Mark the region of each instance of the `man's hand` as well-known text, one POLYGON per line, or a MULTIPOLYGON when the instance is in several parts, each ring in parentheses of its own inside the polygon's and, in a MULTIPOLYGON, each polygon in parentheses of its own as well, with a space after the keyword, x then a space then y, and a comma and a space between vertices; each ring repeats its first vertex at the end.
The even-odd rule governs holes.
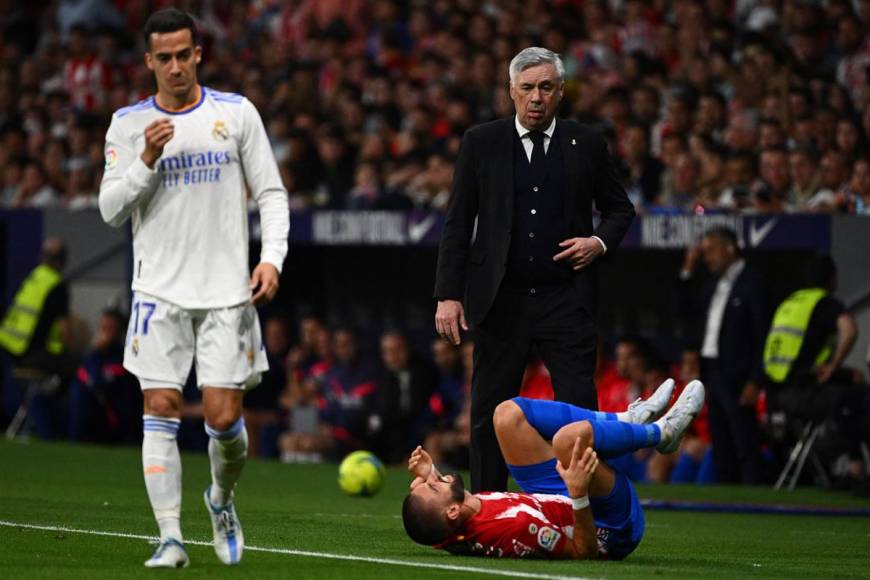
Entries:
POLYGON ((821 365, 817 370, 816 373, 817 380, 819 384, 824 384, 828 382, 835 371, 835 368, 831 363, 821 365))
POLYGON ((162 155, 164 147, 174 135, 174 127, 170 118, 161 118, 150 123, 146 128, 144 132, 145 140, 145 148, 141 155, 141 159, 149 168, 153 169, 158 158, 162 155))
POLYGON ((277 268, 270 263, 262 262, 256 266, 251 278, 250 287, 254 293, 251 299, 252 303, 257 306, 266 304, 272 300, 277 292, 279 285, 279 276, 277 268))
POLYGON ((468 332, 468 327, 461 302, 454 300, 444 300, 438 302, 435 318, 435 323, 437 334, 457 347, 461 343, 460 328, 468 332))
POLYGON ((571 238, 560 242, 559 246, 566 249, 552 257, 554 261, 567 260, 574 270, 579 270, 591 264, 593 260, 603 253, 604 249, 600 241, 594 238, 571 238))
POLYGON ((419 483, 426 481, 429 477, 433 468, 433 463, 431 457, 421 446, 417 446, 410 456, 408 463, 408 469, 415 477, 414 481, 410 484, 412 489, 419 483))
POLYGON ((575 441, 570 463, 567 468, 563 467, 560 461, 556 461, 556 467, 559 474, 565 483, 571 498, 582 497, 588 495, 588 488, 594 474, 598 466, 599 462, 596 452, 590 447, 581 452, 580 438, 575 441))
POLYGON ((751 381, 744 386, 739 399, 739 404, 743 406, 755 407, 759 398, 760 392, 758 385, 755 382, 751 381))

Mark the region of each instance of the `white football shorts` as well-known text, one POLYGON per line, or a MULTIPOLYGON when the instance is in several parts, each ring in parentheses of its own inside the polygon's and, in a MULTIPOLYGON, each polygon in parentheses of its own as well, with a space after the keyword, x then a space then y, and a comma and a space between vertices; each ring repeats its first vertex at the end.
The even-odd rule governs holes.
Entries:
POLYGON ((219 309, 186 309, 141 292, 134 292, 126 340, 123 366, 138 378, 143 389, 152 388, 174 388, 181 390, 189 376, 191 364, 195 362, 198 386, 248 389, 258 385, 261 374, 269 368, 256 309, 249 303, 219 309))

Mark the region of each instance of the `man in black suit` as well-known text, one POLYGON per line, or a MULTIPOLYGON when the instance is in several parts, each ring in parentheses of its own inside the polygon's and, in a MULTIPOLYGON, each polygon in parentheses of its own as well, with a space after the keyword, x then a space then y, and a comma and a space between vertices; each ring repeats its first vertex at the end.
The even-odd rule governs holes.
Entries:
POLYGON ((701 377, 707 388, 709 425, 713 448, 713 456, 719 483, 761 484, 762 474, 756 407, 763 378, 763 348, 770 320, 766 305, 766 294, 762 281, 746 264, 740 254, 735 231, 725 227, 714 227, 707 231, 699 244, 688 249, 680 275, 684 298, 683 304, 689 308, 689 326, 693 326, 701 358, 701 377), (700 257, 713 276, 705 280, 698 280, 693 271, 700 257))
POLYGON ((517 394, 530 351, 534 345, 551 373, 556 399, 587 408, 598 408, 593 379, 596 343, 596 257, 619 246, 635 212, 616 176, 604 138, 588 128, 554 117, 563 93, 564 67, 557 54, 537 46, 520 51, 510 64, 510 93, 517 115, 474 127, 465 134, 456 166, 443 236, 440 244, 434 296, 437 300, 436 329, 441 336, 459 345, 461 329, 476 326, 471 402, 471 490, 505 490, 508 476, 491 423, 494 409, 501 402, 517 394), (593 201, 602 215, 598 227, 593 229, 593 201))

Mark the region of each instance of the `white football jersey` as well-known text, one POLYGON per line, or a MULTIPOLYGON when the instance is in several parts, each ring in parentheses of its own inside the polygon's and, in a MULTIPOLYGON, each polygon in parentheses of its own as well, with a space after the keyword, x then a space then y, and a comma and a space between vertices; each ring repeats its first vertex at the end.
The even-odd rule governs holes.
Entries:
POLYGON ((263 123, 254 105, 243 96, 202 87, 200 102, 181 113, 162 110, 153 96, 114 114, 106 136, 105 169, 99 195, 99 205, 104 221, 117 228, 130 216, 132 223, 134 255, 132 288, 186 308, 220 308, 240 304, 250 299, 248 254, 248 216, 246 198, 246 184, 259 208, 262 233, 261 262, 272 263, 280 273, 286 253, 289 224, 288 201, 263 123), (174 134, 152 170, 139 158, 145 147, 144 129, 155 120, 169 117, 174 125, 174 134))

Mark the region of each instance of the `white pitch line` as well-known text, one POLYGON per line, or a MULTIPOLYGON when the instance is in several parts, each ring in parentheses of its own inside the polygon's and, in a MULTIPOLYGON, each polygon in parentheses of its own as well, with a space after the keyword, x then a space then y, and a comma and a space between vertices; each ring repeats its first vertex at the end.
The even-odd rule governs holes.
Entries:
MULTIPOLYGON (((531 578, 543 580, 590 580, 584 577, 551 575, 508 570, 488 569, 470 566, 415 562, 402 560, 330 553, 278 548, 247 546, 243 547, 247 551, 281 554, 295 556, 352 561, 418 568, 423 568, 501 576, 508 577, 531 578)), ((158 541, 159 537, 137 534, 73 528, 62 526, 55 526, 39 525, 0 520, 0 526, 59 532, 73 533, 100 536, 142 540, 154 542, 158 541)), ((185 540, 185 544, 204 546, 211 546, 212 542, 196 540, 185 540)))

